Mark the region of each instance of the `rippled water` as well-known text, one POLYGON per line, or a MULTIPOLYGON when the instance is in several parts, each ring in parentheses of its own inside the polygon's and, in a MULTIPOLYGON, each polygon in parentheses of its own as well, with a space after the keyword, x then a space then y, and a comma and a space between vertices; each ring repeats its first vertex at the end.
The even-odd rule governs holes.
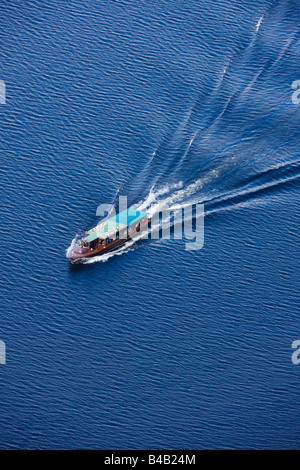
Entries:
POLYGON ((298 393, 300 367, 291 363, 291 343, 299 337, 299 157, 298 153, 300 105, 292 104, 292 84, 299 76, 300 35, 298 3, 291 1, 210 2, 206 1, 167 2, 74 0, 69 2, 2 2, 0 19, 1 43, 0 79, 6 82, 6 105, 1 105, 2 246, 0 339, 6 343, 6 365, 0 365, 0 448, 200 449, 205 448, 298 448, 300 439, 298 393), (140 241, 112 254, 72 266, 64 255, 73 238, 97 224, 96 209, 100 203, 114 203, 119 195, 128 195, 128 203, 151 211, 194 203, 205 203, 205 243, 202 251, 186 251, 181 240, 140 241))

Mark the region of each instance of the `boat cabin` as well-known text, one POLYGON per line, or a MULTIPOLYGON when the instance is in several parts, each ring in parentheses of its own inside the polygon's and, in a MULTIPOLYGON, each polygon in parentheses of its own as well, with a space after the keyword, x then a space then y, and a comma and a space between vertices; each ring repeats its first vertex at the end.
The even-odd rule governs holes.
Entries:
POLYGON ((119 245, 123 241, 125 242, 128 238, 136 232, 139 232, 141 227, 148 225, 148 213, 131 209, 127 209, 104 221, 86 233, 80 244, 81 248, 81 252, 87 254, 92 251, 98 251, 109 247, 110 244, 119 245))

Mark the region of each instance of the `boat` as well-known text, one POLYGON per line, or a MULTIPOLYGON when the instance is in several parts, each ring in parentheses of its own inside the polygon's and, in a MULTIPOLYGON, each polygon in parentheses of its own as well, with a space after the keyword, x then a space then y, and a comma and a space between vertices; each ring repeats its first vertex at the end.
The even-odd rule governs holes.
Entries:
POLYGON ((149 226, 151 219, 148 213, 143 211, 137 211, 131 208, 130 208, 117 214, 116 215, 101 222, 95 227, 85 233, 84 237, 73 247, 68 251, 67 256, 72 263, 83 258, 98 256, 114 250, 124 244, 128 239, 132 239, 137 236, 139 232, 145 231, 149 226))

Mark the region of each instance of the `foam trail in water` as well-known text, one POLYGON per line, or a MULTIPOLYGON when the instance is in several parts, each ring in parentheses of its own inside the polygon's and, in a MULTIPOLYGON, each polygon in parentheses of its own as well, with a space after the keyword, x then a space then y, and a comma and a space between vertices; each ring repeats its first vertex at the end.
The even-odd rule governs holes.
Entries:
POLYGON ((170 209, 174 204, 180 201, 184 201, 186 205, 189 197, 205 187, 208 184, 219 177, 220 173, 219 169, 213 169, 204 176, 189 185, 185 188, 181 187, 183 186, 181 182, 171 187, 167 186, 155 192, 152 187, 149 194, 145 201, 136 205, 134 208, 140 210, 147 210, 150 215, 151 216, 165 209, 170 209), (181 188, 174 192, 174 191, 167 197, 161 199, 160 196, 172 191, 171 188, 181 188))
POLYGON ((264 14, 263 16, 261 16, 257 24, 256 25, 256 33, 258 32, 262 22, 264 18, 264 14))
POLYGON ((183 185, 181 181, 179 183, 171 185, 166 185, 158 190, 154 192, 154 186, 152 186, 148 195, 144 202, 140 202, 132 207, 133 209, 140 210, 147 210, 151 205, 157 201, 158 197, 159 197, 168 193, 173 189, 182 188, 183 185))
POLYGON ((74 249, 77 243, 80 238, 80 237, 77 233, 76 235, 72 241, 70 245, 67 249, 66 251, 66 255, 68 258, 69 253, 71 253, 73 249, 73 247, 74 249))

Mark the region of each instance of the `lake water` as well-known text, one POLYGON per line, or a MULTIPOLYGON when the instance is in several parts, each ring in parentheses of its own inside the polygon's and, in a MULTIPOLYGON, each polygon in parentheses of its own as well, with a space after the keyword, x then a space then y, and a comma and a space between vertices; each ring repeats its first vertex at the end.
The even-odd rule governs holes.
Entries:
POLYGON ((184 1, 100 0, 57 2, 13 0, 0 5, 0 79, 6 83, 6 105, 0 105, 1 159, 1 222, 2 230, 0 340, 6 344, 6 364, 0 365, 0 447, 24 449, 132 449, 299 448, 299 389, 300 367, 291 363, 292 342, 299 339, 299 246, 300 106, 292 103, 292 83, 300 78, 299 4, 293 1, 184 1), (204 203, 205 213, 205 241, 201 251, 187 251, 182 240, 142 240, 116 254, 71 266, 65 254, 73 239, 97 224, 96 210, 100 203, 114 204, 119 195, 127 195, 129 204, 151 210, 155 207, 204 203))

